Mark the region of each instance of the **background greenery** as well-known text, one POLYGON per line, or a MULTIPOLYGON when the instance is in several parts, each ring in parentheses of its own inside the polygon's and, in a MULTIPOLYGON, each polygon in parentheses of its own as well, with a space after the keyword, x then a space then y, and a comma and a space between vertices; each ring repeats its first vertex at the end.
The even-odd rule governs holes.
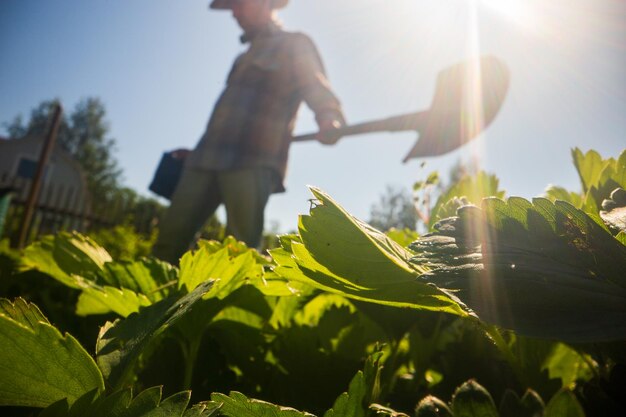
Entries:
POLYGON ((626 240, 622 225, 625 203, 619 190, 626 188, 626 153, 606 160, 595 152, 571 152, 583 186, 579 193, 551 186, 543 200, 504 199, 495 176, 481 172, 465 175, 447 186, 437 187, 438 176, 431 175, 416 184, 415 193, 421 203, 423 227, 431 232, 420 237, 412 230, 395 229, 386 234, 351 216, 325 192, 313 188, 313 207, 308 215, 301 216, 297 233, 280 237, 279 246, 265 256, 230 238, 200 241, 197 249, 184 255, 178 267, 145 256, 149 242, 136 239, 129 225, 94 238, 68 233, 43 238, 19 254, 3 245, 0 258, 0 358, 6 366, 0 367, 0 403, 8 415, 240 416, 406 416, 621 416, 626 408, 625 294, 626 240), (126 241, 109 251, 94 240, 126 241), (475 291, 493 283, 491 298, 475 291))

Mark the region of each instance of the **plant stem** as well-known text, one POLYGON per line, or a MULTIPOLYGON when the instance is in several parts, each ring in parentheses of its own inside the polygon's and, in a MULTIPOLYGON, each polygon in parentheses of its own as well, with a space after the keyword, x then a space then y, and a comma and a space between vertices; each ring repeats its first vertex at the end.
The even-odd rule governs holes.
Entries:
POLYGON ((528 386, 528 382, 525 377, 519 365, 519 363, 508 344, 504 339, 496 326, 490 325, 479 321, 480 325, 499 350, 509 364, 518 379, 524 386, 528 386))
POLYGON ((191 389, 193 374, 201 341, 201 337, 195 337, 190 341, 186 342, 181 340, 181 345, 185 363, 184 368, 183 386, 183 390, 187 390, 191 389))

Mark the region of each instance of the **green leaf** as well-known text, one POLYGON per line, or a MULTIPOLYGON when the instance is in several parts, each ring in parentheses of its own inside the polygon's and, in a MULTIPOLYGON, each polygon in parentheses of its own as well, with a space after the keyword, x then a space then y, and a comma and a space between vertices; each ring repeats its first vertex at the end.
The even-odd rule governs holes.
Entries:
POLYGON ((299 229, 302 243, 294 240, 285 245, 283 238, 283 249, 273 250, 271 254, 278 266, 274 271, 279 275, 289 280, 301 282, 320 289, 354 299, 387 305, 447 312, 464 316, 468 314, 452 295, 422 281, 416 279, 417 275, 426 271, 422 266, 410 266, 408 259, 413 255, 380 232, 350 215, 321 190, 311 189, 319 202, 311 211, 310 216, 301 216, 299 229))
POLYGON ((233 236, 227 236, 223 241, 209 240, 201 240, 197 243, 199 248, 206 248, 211 253, 215 253, 224 248, 228 250, 229 255, 234 257, 250 252, 254 257, 256 262, 265 265, 271 263, 271 260, 266 256, 261 254, 256 250, 247 246, 244 242, 236 240, 233 236))
POLYGON ((35 304, 27 303, 23 298, 18 298, 13 302, 7 299, 1 298, 0 301, 0 315, 3 315, 33 330, 41 323, 50 324, 48 320, 35 304))
POLYGON ((376 416, 399 417, 409 417, 408 415, 404 413, 398 412, 388 407, 383 406, 379 404, 371 404, 369 408, 370 410, 374 411, 376 416))
POLYGON ((176 282, 178 277, 178 272, 176 268, 169 264, 154 258, 143 258, 132 262, 127 261, 123 262, 109 262, 104 265, 104 272, 105 282, 110 286, 118 288, 123 288, 145 295, 152 302, 158 301, 167 295, 166 289, 176 282))
POLYGON ((294 316, 293 319, 298 324, 310 326, 317 326, 325 314, 331 309, 336 308, 347 307, 351 314, 357 311, 352 302, 344 297, 338 295, 326 293, 322 293, 309 300, 294 316))
POLYGON ((85 281, 95 281, 99 273, 103 271, 104 264, 112 260, 110 256, 105 250, 90 239, 77 233, 68 234, 63 232, 53 236, 47 236, 26 248, 24 252, 23 263, 26 268, 37 270, 48 275, 69 287, 79 289, 84 286, 85 281))
POLYGON ((73 403, 70 405, 66 399, 60 400, 46 407, 42 412, 38 414, 38 417, 81 417, 87 415, 90 409, 93 408, 93 404, 100 398, 100 392, 96 389, 95 389, 84 394, 73 403))
POLYGON ((581 181, 584 193, 586 193, 593 187, 597 187, 601 181, 602 175, 606 167, 610 164, 610 160, 603 160, 601 156, 596 151, 592 150, 588 151, 585 155, 580 149, 576 148, 572 150, 572 156, 581 181))
POLYGON ((506 390, 499 408, 500 415, 504 417, 543 417, 545 405, 539 395, 535 391, 528 389, 521 400, 516 393, 510 390, 506 390))
POLYGON ((85 416, 94 417, 168 417, 183 416, 204 417, 215 415, 217 406, 197 406, 185 412, 191 393, 187 391, 174 394, 162 401, 162 387, 153 387, 143 391, 133 399, 131 389, 123 389, 107 397, 94 398, 90 392, 70 407, 63 402, 52 405, 43 411, 39 417, 81 417, 85 416))
POLYGON ((430 368, 433 364, 437 356, 441 355, 441 352, 445 352, 448 346, 454 343, 458 343, 462 338, 468 323, 464 320, 459 318, 445 322, 443 316, 438 317, 432 331, 421 331, 416 327, 410 330, 408 337, 410 349, 408 353, 415 371, 416 378, 423 377, 425 382, 431 387, 441 381, 442 376, 430 368), (447 323, 442 326, 443 322, 447 323))
POLYGON ((545 409, 545 417, 585 417, 584 410, 572 392, 565 390, 561 390, 550 400, 545 409))
POLYGON ((405 248, 409 246, 411 243, 419 238, 419 234, 415 231, 408 229, 409 228, 402 229, 390 228, 385 234, 392 240, 400 245, 405 248))
POLYGON ((173 295, 147 307, 131 315, 123 321, 118 320, 113 323, 109 322, 101 328, 96 347, 98 365, 107 379, 107 384, 114 387, 120 387, 124 385, 132 374, 133 367, 138 357, 151 341, 162 332, 188 313, 194 305, 202 299, 211 289, 214 281, 208 281, 199 285, 191 292, 181 297, 173 295))
POLYGON ((102 376, 93 360, 74 337, 68 334, 64 336, 46 320, 37 307, 19 298, 13 303, 3 299, 0 303, 0 364, 0 405, 44 407, 66 397, 70 403, 85 393, 94 389, 105 390, 102 376))
POLYGON ((452 400, 452 409, 455 417, 499 417, 497 409, 491 396, 485 389, 474 380, 470 380, 461 385, 456 391, 452 400))
POLYGON ((315 417, 314 415, 305 412, 301 412, 292 408, 283 407, 262 401, 248 398, 244 395, 238 392, 232 391, 229 396, 218 393, 211 394, 211 400, 216 403, 221 404, 220 414, 230 417, 315 417))
POLYGON ((446 312, 463 316, 468 315, 453 296, 444 292, 433 286, 429 286, 416 280, 410 282, 394 283, 389 283, 382 279, 378 287, 370 288, 361 288, 353 285, 350 279, 335 275, 327 268, 314 260, 303 245, 292 243, 293 256, 280 250, 274 250, 270 253, 279 266, 274 270, 280 275, 287 279, 303 283, 331 293, 342 295, 351 299, 404 308, 410 308, 446 312))
POLYGON ((583 207, 583 198, 580 194, 575 192, 571 192, 562 187, 554 186, 549 186, 545 192, 547 198, 554 202, 554 201, 559 200, 567 202, 578 208, 583 207))
POLYGON ((61 233, 57 235, 45 237, 25 250, 24 261, 26 267, 38 270, 52 277, 71 288, 82 290, 77 307, 77 314, 81 316, 114 312, 124 317, 139 309, 161 299, 166 292, 161 290, 176 278, 177 270, 170 265, 154 259, 144 259, 132 262, 113 262, 107 252, 90 239, 77 233, 61 233))
POLYGON ((332 408, 327 411, 324 415, 324 417, 363 417, 366 415, 363 403, 366 391, 364 376, 362 371, 358 371, 357 373, 350 383, 348 392, 342 393, 336 400, 332 408))
POLYGON ((383 355, 382 346, 377 345, 373 353, 369 355, 365 363, 363 371, 358 371, 351 381, 347 392, 342 393, 335 401, 333 407, 324 414, 324 417, 364 417, 368 415, 368 405, 376 401, 380 392, 380 375, 382 368, 382 357, 383 355))
POLYGON ((381 378, 383 367, 384 358, 383 345, 377 343, 374 350, 367 358, 364 367, 364 373, 365 383, 367 390, 363 401, 365 405, 378 401, 382 391, 381 384, 381 378))
POLYGON ((83 291, 79 297, 76 309, 76 314, 80 316, 84 316, 109 313, 113 312, 123 317, 126 317, 133 313, 138 312, 141 307, 145 307, 151 304, 150 300, 145 295, 136 293, 128 289, 124 288, 120 289, 108 286, 103 287, 95 286, 83 287, 83 291))
POLYGON ((491 175, 481 171, 474 175, 468 175, 461 178, 458 182, 447 189, 437 200, 430 213, 429 227, 433 227, 438 220, 452 216, 461 205, 474 204, 479 203, 483 198, 492 197, 503 198, 506 192, 499 190, 499 180, 495 175, 491 175))
POLYGON ((412 247, 417 254, 413 261, 421 265, 428 264, 433 269, 421 279, 453 292, 484 320, 529 336, 576 342, 595 342, 626 339, 626 277, 623 273, 626 268, 626 247, 618 242, 607 229, 601 226, 589 215, 565 202, 552 203, 545 199, 534 199, 532 203, 520 198, 510 198, 507 202, 496 199, 484 199, 481 209, 470 205, 459 209, 458 216, 441 222, 436 233, 418 240, 412 247))
POLYGON ((581 181, 583 189, 583 202, 581 208, 590 213, 597 213, 603 200, 617 187, 626 188, 626 149, 617 160, 613 158, 604 159, 595 151, 588 151, 585 155, 577 148, 572 151, 574 163, 578 171, 581 181))
POLYGON ((321 190, 314 188, 310 188, 318 203, 307 216, 299 216, 299 232, 306 249, 317 262, 332 269, 335 274, 350 278, 354 285, 366 287, 379 283, 382 279, 388 282, 406 282, 414 280, 417 273, 424 270, 413 267, 408 261, 413 254, 394 242, 382 233, 350 215, 321 190))
POLYGON ((563 387, 569 386, 578 381, 585 381, 590 380, 593 376, 593 371, 589 365, 594 361, 589 357, 585 358, 579 353, 565 344, 560 343, 556 344, 550 356, 546 358, 542 368, 547 370, 550 378, 556 378, 561 379, 563 387))
POLYGON ((211 296, 215 295, 219 298, 223 298, 242 285, 253 280, 261 280, 263 276, 263 266, 257 262, 251 250, 237 256, 231 256, 227 247, 220 249, 216 252, 212 252, 208 246, 203 246, 195 252, 188 252, 181 258, 180 267, 179 288, 184 287, 191 292, 197 285, 210 279, 217 280, 211 291, 211 296))
POLYGON ((190 409, 186 411, 183 417, 215 417, 219 416, 219 411, 222 405, 207 401, 196 404, 190 409))
POLYGON ((437 398, 433 396, 427 396, 420 401, 417 406, 415 412, 415 417, 453 417, 452 412, 446 403, 437 398))
POLYGON ((437 171, 432 171, 428 176, 425 182, 427 186, 428 185, 434 185, 439 183, 439 175, 437 171))

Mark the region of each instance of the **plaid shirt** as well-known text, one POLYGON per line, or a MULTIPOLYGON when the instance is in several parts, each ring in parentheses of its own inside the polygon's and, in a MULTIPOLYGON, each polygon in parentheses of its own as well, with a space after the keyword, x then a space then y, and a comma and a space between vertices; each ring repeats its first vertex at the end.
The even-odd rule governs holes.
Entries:
POLYGON ((237 58, 229 74, 226 87, 216 104, 206 130, 187 162, 188 166, 204 169, 221 170, 261 167, 272 168, 278 175, 274 192, 285 191, 282 182, 286 171, 288 152, 298 109, 303 100, 314 111, 318 120, 329 115, 343 122, 340 103, 331 90, 325 74, 321 59, 313 42, 304 34, 283 31, 278 25, 273 23, 265 29, 251 36, 249 49, 237 58))

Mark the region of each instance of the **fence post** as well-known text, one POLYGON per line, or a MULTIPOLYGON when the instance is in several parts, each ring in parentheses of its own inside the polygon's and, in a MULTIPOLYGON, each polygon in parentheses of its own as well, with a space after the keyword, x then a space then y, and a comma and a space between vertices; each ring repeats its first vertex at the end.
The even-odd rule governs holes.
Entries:
POLYGON ((54 146, 60 125, 62 110, 61 104, 56 104, 52 120, 52 124, 44 143, 42 149, 39 159, 35 176, 32 182, 28 198, 25 205, 24 215, 22 221, 19 237, 18 248, 21 249, 25 246, 32 220, 33 213, 37 202, 46 165, 54 146))

